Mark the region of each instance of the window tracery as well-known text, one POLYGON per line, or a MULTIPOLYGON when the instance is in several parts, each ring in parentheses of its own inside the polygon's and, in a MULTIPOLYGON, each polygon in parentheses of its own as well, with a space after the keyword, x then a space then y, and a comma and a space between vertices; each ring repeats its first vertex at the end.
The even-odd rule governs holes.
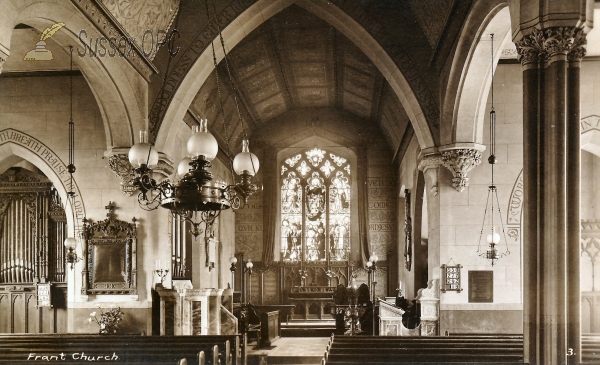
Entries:
POLYGON ((351 193, 349 176, 350 172, 350 164, 346 164, 346 159, 318 148, 314 148, 284 160, 281 166, 281 257, 284 262, 301 262, 347 261, 349 257, 350 239, 350 205, 351 193))

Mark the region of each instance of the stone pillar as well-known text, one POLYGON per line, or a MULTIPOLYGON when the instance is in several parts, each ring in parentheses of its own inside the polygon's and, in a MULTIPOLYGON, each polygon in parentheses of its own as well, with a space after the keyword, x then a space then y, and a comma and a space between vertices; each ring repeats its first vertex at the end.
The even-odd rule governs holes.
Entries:
POLYGON ((584 33, 580 31, 574 36, 574 42, 568 55, 567 96, 567 150, 566 159, 567 173, 566 177, 567 205, 567 281, 568 285, 567 296, 568 319, 567 338, 568 347, 572 349, 573 355, 569 362, 575 364, 581 362, 581 299, 580 276, 580 242, 581 238, 580 229, 581 225, 580 206, 581 149, 580 144, 581 137, 580 110, 580 66, 581 60, 585 54, 585 47, 586 41, 584 33))
POLYGON ((420 156, 418 166, 419 170, 423 171, 425 182, 425 193, 427 197, 428 242, 428 280, 437 279, 440 277, 440 227, 441 222, 440 215, 440 203, 438 178, 440 173, 440 167, 443 163, 442 155, 437 153, 420 156))
POLYGON ((579 295, 579 239, 571 243, 572 238, 579 236, 579 144, 578 140, 579 130, 579 114, 579 74, 576 69, 578 61, 568 61, 567 57, 581 60, 584 34, 581 29, 573 27, 550 27, 541 31, 534 28, 516 44, 520 60, 523 66, 524 120, 524 308, 524 346, 526 363, 553 364, 580 362, 579 295), (568 164, 578 165, 568 170, 573 174, 567 175, 568 164))

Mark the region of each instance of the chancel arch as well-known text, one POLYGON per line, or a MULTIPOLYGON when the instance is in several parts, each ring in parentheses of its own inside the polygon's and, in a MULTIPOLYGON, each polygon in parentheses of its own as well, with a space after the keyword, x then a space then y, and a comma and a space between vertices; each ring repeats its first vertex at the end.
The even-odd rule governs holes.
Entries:
MULTIPOLYGON (((431 98, 427 118, 423 107, 412 88, 414 82, 419 83, 426 90, 421 90, 420 95, 429 95, 427 88, 421 81, 417 71, 413 70, 415 77, 409 80, 398 67, 395 62, 374 38, 367 33, 356 21, 338 7, 319 1, 315 2, 295 1, 279 1, 267 4, 261 0, 251 6, 222 30, 227 50, 235 51, 235 46, 254 30, 291 5, 299 6, 332 26, 363 52, 385 78, 394 94, 400 102, 413 126, 417 138, 422 148, 434 147, 435 139, 430 124, 433 117, 437 123, 437 108, 431 98)), ((151 119, 159 117, 156 144, 158 149, 168 154, 178 149, 174 142, 178 131, 177 125, 188 118, 186 114, 195 98, 214 70, 211 48, 198 40, 190 49, 189 58, 183 57, 175 67, 178 74, 169 76, 165 88, 164 100, 159 96, 152 107, 151 119), (189 70, 185 69, 185 62, 189 62, 192 56, 196 58, 189 70), (204 47, 203 51, 197 50, 200 46, 204 47), (159 105, 168 101, 169 105, 159 105)), ((222 51, 218 50, 216 56, 219 63, 223 56, 222 51)))

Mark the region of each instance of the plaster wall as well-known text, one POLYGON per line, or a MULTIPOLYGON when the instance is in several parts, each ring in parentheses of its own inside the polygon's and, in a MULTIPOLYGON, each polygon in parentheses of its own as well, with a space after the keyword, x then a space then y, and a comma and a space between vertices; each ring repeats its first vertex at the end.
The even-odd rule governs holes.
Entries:
MULTIPOLYGON (((452 187, 451 174, 448 169, 441 167, 439 177, 439 203, 440 227, 439 265, 432 270, 439 273, 441 264, 453 265, 462 264, 461 282, 462 292, 449 291, 441 294, 440 308, 441 312, 440 330, 452 332, 499 332, 518 333, 522 331, 522 258, 521 237, 512 238, 502 232, 500 220, 506 225, 510 195, 522 168, 522 67, 518 64, 500 64, 494 76, 494 105, 497 117, 496 134, 496 155, 498 162, 494 167, 494 183, 497 188, 501 217, 494 196, 490 193, 485 225, 482 231, 482 223, 488 197, 488 187, 491 182, 492 167, 487 161, 489 154, 489 118, 485 115, 483 143, 487 148, 482 154, 482 163, 468 173, 469 186, 460 193, 452 187), (493 271, 493 303, 469 303, 469 271, 493 271), (502 257, 493 267, 490 261, 478 255, 489 248, 485 237, 491 232, 491 216, 502 239, 498 248, 501 253, 510 251, 509 255, 502 257), (490 209, 493 197, 494 212, 490 209), (499 315, 503 310, 506 315, 499 315)), ((492 109, 489 95, 486 110, 492 109)))
MULTIPOLYGON (((582 150, 581 159, 581 220, 600 220, 600 192, 596 182, 600 181, 600 157, 589 152, 582 150)), ((600 60, 586 61, 581 63, 581 110, 580 115, 582 119, 593 115, 600 116, 600 60)), ((586 133, 597 133, 597 131, 591 130, 586 133)))

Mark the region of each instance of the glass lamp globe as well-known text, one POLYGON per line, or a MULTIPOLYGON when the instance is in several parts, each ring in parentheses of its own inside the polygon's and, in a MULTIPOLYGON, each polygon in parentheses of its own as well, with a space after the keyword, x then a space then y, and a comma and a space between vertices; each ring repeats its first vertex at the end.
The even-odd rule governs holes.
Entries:
POLYGON ((237 257, 233 256, 229 259, 229 262, 232 264, 236 264, 238 260, 237 257))
POLYGON ((492 233, 487 235, 487 240, 488 244, 495 243, 493 244, 498 244, 500 241, 500 235, 495 231, 495 227, 493 228, 492 229, 492 233))
POLYGON ((246 262, 246 267, 249 269, 253 268, 253 264, 250 259, 249 259, 247 263, 246 262))
POLYGON ((259 170, 259 161, 256 155, 255 155, 249 151, 249 141, 246 139, 243 140, 242 152, 236 155, 233 161, 233 169, 239 176, 245 172, 252 176, 259 170))
POLYGON ((75 249, 77 245, 77 243, 76 239, 72 237, 68 237, 64 242, 64 246, 68 249, 75 249))
POLYGON ((187 142, 187 148, 188 154, 193 160, 203 155, 205 159, 209 161, 213 160, 216 156, 218 152, 218 144, 214 136, 207 130, 207 119, 201 119, 200 126, 194 127, 194 132, 187 142))
POLYGON ((139 168, 143 163, 149 167, 153 167, 158 164, 159 156, 157 150, 151 145, 147 141, 147 136, 146 131, 140 131, 140 141, 132 146, 129 151, 128 157, 130 162, 134 168, 139 168))
POLYGON ((192 168, 191 164, 190 166, 191 160, 189 157, 185 157, 187 158, 182 159, 178 165, 177 172, 177 173, 179 176, 183 176, 189 172, 192 168))

